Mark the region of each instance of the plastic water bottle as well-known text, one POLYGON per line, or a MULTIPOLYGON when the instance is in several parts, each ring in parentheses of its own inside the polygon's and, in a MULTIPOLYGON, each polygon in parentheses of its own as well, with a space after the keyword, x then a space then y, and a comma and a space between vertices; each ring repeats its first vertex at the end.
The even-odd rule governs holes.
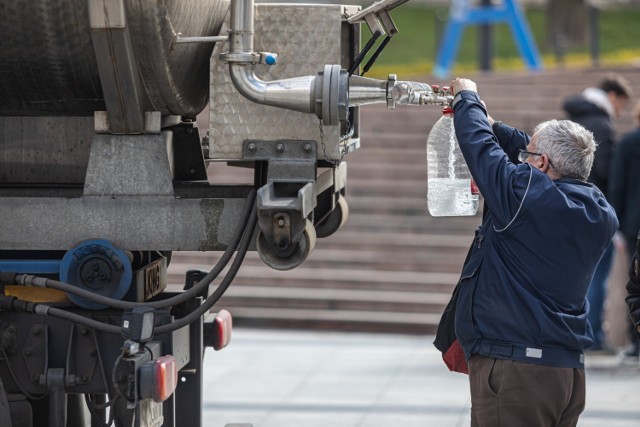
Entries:
POLYGON ((433 216, 470 216, 476 214, 479 203, 479 192, 471 175, 458 144, 453 123, 453 110, 449 107, 445 107, 441 118, 435 123, 428 136, 427 143, 427 165, 428 169, 427 196, 427 202, 429 213, 433 216))

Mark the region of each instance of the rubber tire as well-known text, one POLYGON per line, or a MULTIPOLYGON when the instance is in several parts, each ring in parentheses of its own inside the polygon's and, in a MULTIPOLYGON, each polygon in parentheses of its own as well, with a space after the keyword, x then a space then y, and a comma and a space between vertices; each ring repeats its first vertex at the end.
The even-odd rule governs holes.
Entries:
POLYGON ((339 195, 335 208, 326 218, 316 225, 316 233, 318 238, 324 238, 333 234, 341 228, 346 222, 349 216, 349 208, 346 199, 341 195, 339 195))
POLYGON ((307 220, 302 238, 298 241, 297 246, 293 253, 287 257, 280 257, 274 252, 261 231, 259 232, 256 240, 258 253, 261 260, 267 265, 273 269, 283 271, 290 270, 297 267, 303 263, 314 249, 317 237, 315 229, 311 221, 307 220))

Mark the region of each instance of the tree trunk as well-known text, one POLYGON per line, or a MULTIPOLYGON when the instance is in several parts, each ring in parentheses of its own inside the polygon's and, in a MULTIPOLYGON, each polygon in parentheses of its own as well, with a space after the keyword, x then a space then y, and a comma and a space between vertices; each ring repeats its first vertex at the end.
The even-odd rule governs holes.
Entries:
POLYGON ((587 0, 549 0, 547 8, 547 31, 548 43, 558 49, 563 51, 570 47, 579 46, 584 46, 587 40, 588 12, 589 5, 587 0))

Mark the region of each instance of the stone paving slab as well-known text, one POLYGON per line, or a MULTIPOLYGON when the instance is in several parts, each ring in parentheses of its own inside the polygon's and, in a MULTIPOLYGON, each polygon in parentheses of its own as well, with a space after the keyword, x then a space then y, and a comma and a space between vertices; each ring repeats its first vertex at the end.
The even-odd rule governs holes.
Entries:
MULTIPOLYGON (((228 423, 252 423, 254 427, 426 427, 468 427, 470 400, 467 377, 447 370, 432 343, 433 336, 396 335, 326 332, 299 332, 235 328, 231 345, 219 352, 207 351, 205 356, 204 397, 204 427, 222 427, 228 423)), ((581 418, 579 427, 640 427, 640 364, 623 364, 616 355, 591 355, 587 356, 587 407, 581 418)))

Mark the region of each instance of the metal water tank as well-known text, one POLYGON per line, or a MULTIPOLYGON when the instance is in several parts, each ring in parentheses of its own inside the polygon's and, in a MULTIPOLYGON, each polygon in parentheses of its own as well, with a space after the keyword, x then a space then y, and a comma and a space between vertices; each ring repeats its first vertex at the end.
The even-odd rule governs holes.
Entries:
MULTIPOLYGON (((106 108, 91 35, 88 2, 106 3, 113 0, 42 0, 31 2, 0 0, 0 15, 3 21, 0 27, 0 116, 89 116, 106 108)), ((122 0, 125 8, 126 21, 139 73, 144 85, 147 107, 151 110, 167 114, 195 117, 204 107, 208 98, 209 62, 213 43, 175 44, 175 35, 180 32, 185 36, 205 36, 218 35, 229 6, 229 0, 122 0)))

